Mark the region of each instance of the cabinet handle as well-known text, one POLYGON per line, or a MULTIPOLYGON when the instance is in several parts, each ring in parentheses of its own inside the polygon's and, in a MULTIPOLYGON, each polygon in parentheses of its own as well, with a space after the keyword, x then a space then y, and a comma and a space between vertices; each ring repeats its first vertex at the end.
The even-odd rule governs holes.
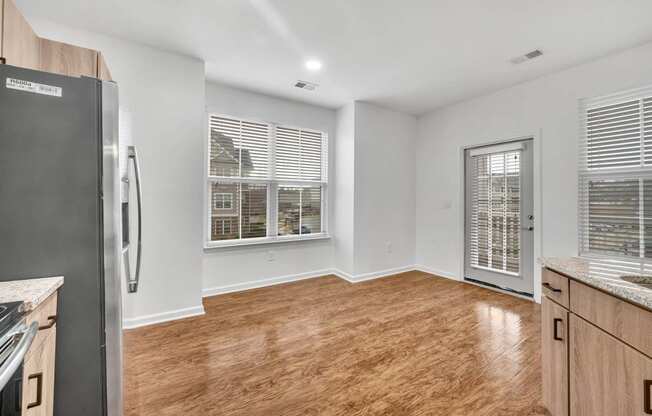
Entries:
POLYGON ((652 380, 644 380, 644 410, 645 414, 648 414, 652 415, 652 396, 651 398, 652 392, 651 394, 652 386, 652 380))
POLYGON ((27 405, 27 409, 28 409, 40 406, 42 403, 43 376, 43 373, 36 373, 38 374, 29 375, 28 380, 36 379, 37 381, 37 394, 36 401, 27 405))
POLYGON ((553 323, 553 336, 554 340, 555 340, 563 341, 563 339, 560 335, 559 337, 558 328, 558 323, 562 323, 563 321, 563 319, 559 318, 554 318, 553 323))
POLYGON ((57 316, 55 315, 51 316, 47 316, 49 317, 47 318, 49 322, 45 325, 39 327, 39 330, 45 330, 51 328, 56 324, 57 320, 57 316))
POLYGON ((546 282, 542 284, 544 287, 552 291, 553 292, 560 293, 563 291, 560 289, 554 288, 550 283, 546 282))

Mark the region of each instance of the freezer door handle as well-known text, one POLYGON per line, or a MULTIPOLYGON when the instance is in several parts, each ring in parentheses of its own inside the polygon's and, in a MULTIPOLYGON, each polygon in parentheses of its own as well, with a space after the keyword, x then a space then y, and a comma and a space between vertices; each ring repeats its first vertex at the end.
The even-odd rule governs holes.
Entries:
MULTIPOLYGON (((128 253, 131 246, 123 252, 123 259, 125 263, 125 267, 127 278, 127 287, 129 293, 137 293, 140 276, 142 253, 142 199, 141 180, 138 153, 135 146, 127 146, 127 153, 128 161, 133 161, 136 188, 137 208, 137 224, 136 267, 134 276, 131 275, 129 264, 129 255, 128 253)), ((128 178, 124 181, 128 183, 128 178)))

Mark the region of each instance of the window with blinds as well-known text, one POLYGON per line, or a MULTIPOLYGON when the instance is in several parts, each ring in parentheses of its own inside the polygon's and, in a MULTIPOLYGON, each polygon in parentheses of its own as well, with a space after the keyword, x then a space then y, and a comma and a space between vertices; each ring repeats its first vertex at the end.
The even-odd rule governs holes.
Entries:
POLYGON ((622 259, 622 267, 646 268, 645 264, 652 261, 652 87, 633 90, 603 97, 581 100, 581 130, 579 156, 579 237, 580 254, 584 256, 622 259))
POLYGON ((520 271, 520 248, 521 164, 521 150, 514 150, 505 152, 471 155, 471 210, 470 233, 470 262, 472 267, 487 269, 493 271, 518 275, 520 271))
POLYGON ((252 239, 272 240, 313 236, 325 233, 325 192, 328 174, 327 135, 318 131, 275 124, 245 120, 219 115, 209 115, 208 175, 209 225, 208 245, 236 243, 240 240, 252 241, 252 239))

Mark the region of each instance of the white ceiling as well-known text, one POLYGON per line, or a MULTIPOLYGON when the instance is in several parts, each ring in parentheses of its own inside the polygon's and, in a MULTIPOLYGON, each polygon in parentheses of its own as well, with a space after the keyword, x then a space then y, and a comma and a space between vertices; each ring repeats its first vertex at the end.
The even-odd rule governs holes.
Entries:
POLYGON ((414 114, 421 114, 438 107, 525 81, 567 67, 652 40, 652 0, 211 0, 17 0, 19 7, 29 16, 36 16, 83 29, 112 35, 201 58, 207 62, 207 78, 257 91, 335 108, 353 99, 366 101, 414 114), (508 60, 536 48, 543 49, 544 57, 516 66, 508 60), (323 60, 324 68, 316 75, 304 69, 304 61, 312 56, 323 60), (317 91, 309 92, 292 86, 299 79, 320 83, 317 91))

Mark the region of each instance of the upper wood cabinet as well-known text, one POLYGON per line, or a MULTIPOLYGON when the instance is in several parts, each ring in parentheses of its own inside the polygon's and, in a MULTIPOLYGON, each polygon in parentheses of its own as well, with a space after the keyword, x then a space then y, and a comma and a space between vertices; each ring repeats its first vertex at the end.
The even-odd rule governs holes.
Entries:
POLYGON ((78 77, 82 76, 97 77, 98 71, 98 53, 97 51, 47 39, 40 39, 40 54, 41 70, 49 72, 78 77))
POLYGON ((13 0, 0 0, 2 3, 2 35, 0 56, 4 58, 7 64, 22 67, 33 69, 40 69, 40 40, 17 8, 13 0))
POLYGON ((4 0, 0 0, 0 56, 1 58, 3 49, 2 45, 4 32, 3 27, 4 4, 4 0))
POLYGON ((33 69, 75 77, 84 76, 93 77, 104 80, 111 80, 111 74, 101 52, 65 43, 38 37, 29 24, 17 8, 13 0, 0 0, 0 57, 4 58, 7 64, 14 66, 33 69))
POLYGON ((100 51, 97 54, 97 78, 101 79, 102 80, 108 81, 112 80, 112 77, 103 55, 100 51))

